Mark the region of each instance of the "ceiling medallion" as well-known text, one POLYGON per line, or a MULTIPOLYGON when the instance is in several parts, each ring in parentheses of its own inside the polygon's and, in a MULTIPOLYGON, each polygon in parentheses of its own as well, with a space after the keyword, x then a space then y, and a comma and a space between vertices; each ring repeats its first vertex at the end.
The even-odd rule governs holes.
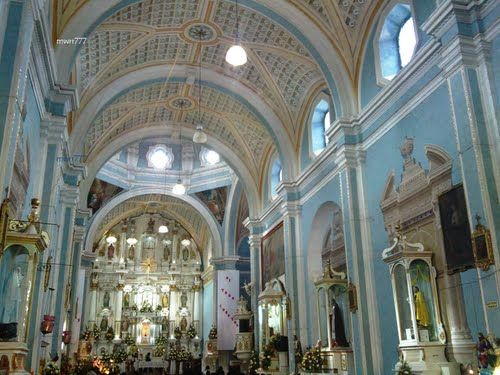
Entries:
POLYGON ((215 28, 210 25, 203 23, 195 23, 190 25, 184 29, 184 35, 187 40, 194 43, 209 43, 215 41, 217 38, 218 34, 215 29, 215 28))
POLYGON ((181 109, 183 110, 190 109, 195 106, 192 100, 192 99, 185 97, 176 97, 169 101, 168 105, 173 109, 177 110, 181 109))

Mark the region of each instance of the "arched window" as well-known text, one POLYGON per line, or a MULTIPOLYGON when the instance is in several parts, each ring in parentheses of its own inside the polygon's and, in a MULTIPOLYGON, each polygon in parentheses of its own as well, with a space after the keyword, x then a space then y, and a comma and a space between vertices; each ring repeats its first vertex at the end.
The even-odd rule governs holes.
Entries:
POLYGON ((330 109, 327 100, 321 99, 316 106, 313 113, 311 120, 311 146, 313 154, 317 155, 323 151, 326 146, 328 142, 326 132, 330 126, 331 122, 330 117, 330 109))
POLYGON ((277 189, 278 184, 282 181, 282 177, 283 171, 282 164, 279 158, 276 158, 273 163, 271 169, 270 182, 271 180, 271 197, 273 198, 277 196, 276 187, 277 189))
POLYGON ((404 67, 409 63, 413 56, 417 42, 417 38, 414 21, 410 5, 406 3, 398 3, 390 8, 390 10, 381 20, 381 28, 379 25, 378 37, 375 39, 379 41, 376 49, 378 52, 379 68, 379 72, 383 79, 390 80, 404 67))

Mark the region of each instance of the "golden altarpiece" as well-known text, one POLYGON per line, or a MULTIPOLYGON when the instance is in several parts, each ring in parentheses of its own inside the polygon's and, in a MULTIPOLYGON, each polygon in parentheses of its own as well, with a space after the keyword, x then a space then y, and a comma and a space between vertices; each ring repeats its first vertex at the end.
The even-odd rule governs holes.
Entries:
POLYGON ((31 309, 36 277, 37 265, 49 243, 49 238, 46 232, 42 231, 40 227, 39 214, 40 201, 36 199, 31 200, 31 210, 27 221, 10 219, 8 207, 9 203, 7 199, 2 202, 0 210, 0 325, 0 363, 3 370, 10 374, 25 374, 29 373, 24 369, 24 363, 30 349, 27 345, 28 329, 30 322, 31 309))

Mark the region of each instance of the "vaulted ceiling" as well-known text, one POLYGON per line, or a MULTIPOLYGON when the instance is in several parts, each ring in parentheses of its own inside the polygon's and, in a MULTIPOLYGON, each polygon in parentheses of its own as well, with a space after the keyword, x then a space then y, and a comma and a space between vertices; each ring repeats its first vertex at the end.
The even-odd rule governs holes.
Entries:
POLYGON ((86 155, 91 180, 102 165, 121 148, 144 137, 161 136, 176 138, 181 127, 184 137, 192 134, 198 120, 198 63, 202 64, 201 121, 209 137, 209 145, 216 149, 241 178, 251 201, 260 200, 271 155, 277 152, 283 161, 285 177, 297 176, 301 141, 311 103, 311 96, 325 89, 331 92, 336 114, 346 116, 355 111, 355 94, 363 43, 374 14, 382 0, 239 0, 239 37, 248 54, 248 63, 240 67, 231 66, 225 62, 225 53, 234 42, 236 34, 236 10, 234 0, 53 0, 53 39, 87 36, 83 45, 55 45, 58 75, 76 86, 79 94, 79 107, 73 115, 73 128, 70 141, 73 151, 86 155))

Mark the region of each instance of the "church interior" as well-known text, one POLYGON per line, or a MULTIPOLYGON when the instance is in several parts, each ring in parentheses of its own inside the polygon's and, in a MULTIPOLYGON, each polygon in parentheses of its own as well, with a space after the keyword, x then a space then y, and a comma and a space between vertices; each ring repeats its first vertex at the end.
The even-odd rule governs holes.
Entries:
POLYGON ((0 0, 0 375, 195 374, 500 375, 500 125, 500 2, 496 0, 0 0))

